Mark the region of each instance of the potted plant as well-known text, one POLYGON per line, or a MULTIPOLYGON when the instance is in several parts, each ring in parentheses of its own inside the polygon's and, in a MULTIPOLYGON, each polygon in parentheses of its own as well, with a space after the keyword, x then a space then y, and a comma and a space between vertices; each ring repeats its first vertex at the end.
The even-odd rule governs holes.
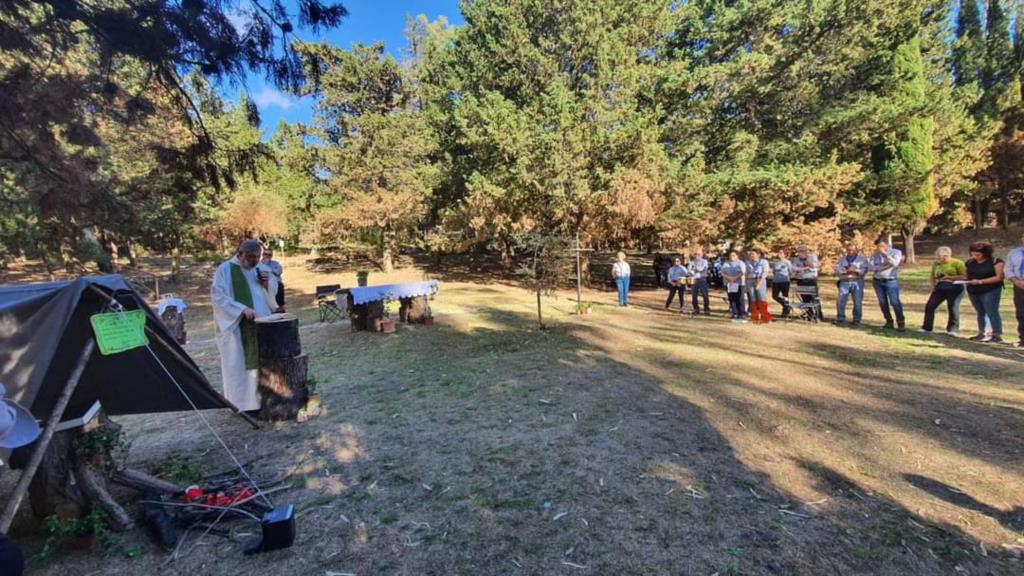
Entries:
POLYGON ((369 272, 365 270, 357 271, 356 278, 357 276, 357 285, 361 287, 367 286, 368 276, 369 272))
POLYGON ((592 310, 592 303, 587 302, 585 303, 581 303, 577 304, 576 311, 578 315, 587 315, 591 314, 592 310))
POLYGON ((385 299, 384 306, 384 317, 381 321, 381 332, 386 333, 394 333, 396 324, 392 314, 398 311, 398 303, 392 298, 389 297, 385 299))

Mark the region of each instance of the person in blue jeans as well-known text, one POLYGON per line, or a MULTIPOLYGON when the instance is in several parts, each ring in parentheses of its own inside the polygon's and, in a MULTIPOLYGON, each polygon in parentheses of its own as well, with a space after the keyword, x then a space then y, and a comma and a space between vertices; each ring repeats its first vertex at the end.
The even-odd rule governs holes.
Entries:
POLYGON ((900 296, 898 273, 903 260, 903 255, 901 251, 892 247, 884 240, 880 238, 875 243, 875 250, 869 262, 869 268, 873 275, 873 286, 882 312, 885 319, 884 329, 894 329, 894 316, 896 330, 901 332, 905 330, 905 318, 900 296))
POLYGON ((978 333, 969 340, 994 343, 1002 343, 1002 326, 999 308, 1004 278, 1004 261, 993 256, 994 250, 989 242, 977 242, 970 245, 969 250, 970 257, 965 266, 966 272, 966 291, 978 318, 978 333))
POLYGON ((618 306, 623 307, 628 306, 628 294, 630 282, 630 267, 626 260, 625 252, 617 252, 617 260, 614 264, 612 270, 612 275, 615 280, 618 293, 618 306))
POLYGON ((868 269, 868 262, 860 253, 860 249, 856 244, 851 242, 846 245, 846 255, 841 258, 836 266, 835 272, 838 278, 839 296, 838 295, 836 325, 843 325, 846 320, 846 305, 851 296, 853 300, 853 318, 852 325, 857 326, 861 324, 864 287, 864 279, 868 269))
POLYGON ((702 248, 696 248, 691 257, 688 269, 694 278, 694 284, 691 291, 691 302, 694 315, 700 312, 698 296, 702 296, 703 300, 703 313, 706 317, 710 315, 709 288, 709 277, 711 269, 710 263, 704 258, 704 254, 702 248))

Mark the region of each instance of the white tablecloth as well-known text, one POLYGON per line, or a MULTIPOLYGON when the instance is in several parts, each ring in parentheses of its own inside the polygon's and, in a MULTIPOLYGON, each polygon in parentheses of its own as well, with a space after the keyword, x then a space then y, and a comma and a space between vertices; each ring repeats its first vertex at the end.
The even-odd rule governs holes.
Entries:
POLYGON ((165 298, 157 303, 157 315, 161 317, 163 313, 168 306, 176 306, 179 314, 183 314, 186 308, 186 304, 181 298, 165 298))
MULTIPOLYGON (((437 280, 427 280, 429 281, 372 286, 347 288, 348 292, 352 294, 354 306, 370 302, 390 299, 394 300, 434 294, 438 291, 439 284, 437 280)), ((344 306, 346 302, 338 302, 338 306, 344 306)))

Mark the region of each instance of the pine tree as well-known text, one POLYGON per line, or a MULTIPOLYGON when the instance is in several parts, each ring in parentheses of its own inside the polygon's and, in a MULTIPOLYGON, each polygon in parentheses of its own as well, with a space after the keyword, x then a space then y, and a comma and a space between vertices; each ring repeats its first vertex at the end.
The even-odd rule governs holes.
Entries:
POLYGON ((986 44, 981 22, 978 0, 960 0, 955 30, 955 42, 953 47, 952 68, 956 86, 963 86, 976 82, 980 82, 980 74, 986 51, 986 44))
POLYGON ((1010 22, 1000 0, 989 0, 986 21, 986 32, 984 44, 984 57, 981 69, 981 86, 983 94, 979 109, 982 114, 990 118, 998 117, 1005 105, 1002 101, 1010 86, 1014 76, 1014 52, 1010 34, 1010 22))

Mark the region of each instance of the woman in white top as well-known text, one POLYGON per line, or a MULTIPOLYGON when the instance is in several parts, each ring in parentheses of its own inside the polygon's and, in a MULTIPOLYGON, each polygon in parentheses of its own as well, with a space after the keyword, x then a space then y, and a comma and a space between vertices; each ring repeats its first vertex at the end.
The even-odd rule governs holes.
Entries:
POLYGON ((612 275, 615 280, 618 293, 618 303, 620 307, 624 307, 628 305, 628 295, 631 271, 629 265, 626 261, 626 254, 621 251, 617 253, 617 259, 612 268, 612 275))

